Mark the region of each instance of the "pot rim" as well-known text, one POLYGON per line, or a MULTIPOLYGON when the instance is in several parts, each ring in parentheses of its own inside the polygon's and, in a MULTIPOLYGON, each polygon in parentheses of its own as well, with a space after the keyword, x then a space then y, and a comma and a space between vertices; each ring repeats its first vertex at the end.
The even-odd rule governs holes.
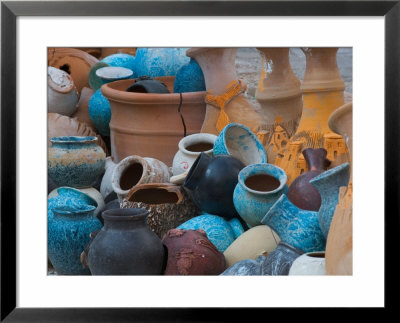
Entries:
POLYGON ((96 143, 98 138, 95 136, 58 136, 56 137, 52 137, 50 140, 50 142, 54 143, 69 144, 81 144, 92 143, 96 143))
MULTIPOLYGON (((76 89, 75 84, 71 76, 66 72, 64 72, 64 71, 52 66, 48 66, 48 71, 50 68, 53 69, 60 70, 64 74, 68 80, 69 81, 69 85, 65 87, 62 87, 58 84, 53 81, 53 79, 49 73, 48 74, 48 84, 51 89, 59 93, 67 94, 71 92, 75 87, 76 89)), ((75 91, 76 93, 78 92, 76 91, 75 91)))
POLYGON ((145 220, 149 213, 150 212, 143 208, 120 208, 118 209, 114 209, 106 210, 102 212, 102 216, 104 220, 116 221, 137 220, 145 220))
POLYGON ((105 66, 96 70, 96 76, 103 80, 108 80, 106 81, 113 80, 119 80, 131 77, 133 75, 133 71, 131 69, 123 67, 113 66, 105 66), (123 75, 115 76, 115 72, 119 72, 118 71, 123 73, 123 75), (111 75, 107 74, 103 73, 108 71, 111 71, 111 75))
POLYGON ((352 112, 352 106, 353 108, 352 101, 341 106, 334 111, 333 111, 328 120, 328 125, 330 129, 334 132, 338 134, 342 131, 338 130, 341 128, 340 123, 338 123, 338 120, 350 112, 352 112))
POLYGON ((97 209, 98 205, 98 202, 91 196, 89 194, 82 191, 76 188, 67 186, 61 186, 55 189, 60 196, 61 195, 63 191, 72 191, 78 194, 79 195, 83 195, 93 204, 89 204, 95 206, 97 209))
POLYGON ((144 183, 146 184, 142 184, 136 185, 130 189, 126 197, 126 200, 132 202, 131 199, 132 195, 138 191, 141 190, 156 189, 163 190, 167 192, 176 194, 178 201, 174 204, 180 204, 183 200, 183 196, 180 190, 180 186, 170 183, 144 183))
POLYGON ((180 140, 178 146, 179 150, 188 155, 195 156, 199 155, 202 152, 209 154, 213 152, 213 146, 217 138, 217 136, 213 134, 207 133, 195 133, 197 134, 192 134, 185 137, 180 140), (195 140, 189 144, 205 143, 209 143, 212 144, 212 148, 206 151, 197 152, 186 150, 187 145, 186 144, 190 139, 194 139, 195 140))
POLYGON ((68 216, 72 216, 87 215, 94 212, 96 209, 96 207, 92 205, 83 205, 78 207, 80 208, 73 207, 66 205, 62 206, 57 206, 52 209, 52 212, 56 215, 68 216))

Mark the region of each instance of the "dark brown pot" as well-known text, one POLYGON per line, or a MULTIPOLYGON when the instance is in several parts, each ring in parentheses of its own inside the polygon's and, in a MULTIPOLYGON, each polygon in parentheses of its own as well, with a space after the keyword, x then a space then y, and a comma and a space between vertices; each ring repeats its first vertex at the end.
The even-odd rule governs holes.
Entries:
POLYGON ((194 230, 187 230, 173 229, 168 231, 162 240, 163 244, 168 248, 168 256, 167 265, 164 274, 167 275, 219 275, 226 269, 225 257, 208 239, 206 233, 202 229, 194 230))
POLYGON ((302 153, 305 159, 308 168, 307 172, 302 174, 295 179, 289 187, 287 197, 292 203, 303 210, 318 211, 321 205, 321 196, 317 189, 309 183, 310 180, 326 170, 330 163, 329 159, 326 159, 327 151, 323 148, 314 149, 310 148, 306 148, 302 153))

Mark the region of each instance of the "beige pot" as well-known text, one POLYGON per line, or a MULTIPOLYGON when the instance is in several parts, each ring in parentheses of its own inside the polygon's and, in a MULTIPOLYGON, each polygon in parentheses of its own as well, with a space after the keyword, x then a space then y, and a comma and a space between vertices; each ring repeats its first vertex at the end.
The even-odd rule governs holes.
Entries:
POLYGON ((94 93, 95 91, 92 89, 87 87, 83 87, 85 88, 82 88, 79 100, 77 104, 77 108, 75 112, 71 117, 75 118, 81 122, 85 123, 96 131, 97 131, 96 127, 89 115, 89 103, 90 99, 94 93))

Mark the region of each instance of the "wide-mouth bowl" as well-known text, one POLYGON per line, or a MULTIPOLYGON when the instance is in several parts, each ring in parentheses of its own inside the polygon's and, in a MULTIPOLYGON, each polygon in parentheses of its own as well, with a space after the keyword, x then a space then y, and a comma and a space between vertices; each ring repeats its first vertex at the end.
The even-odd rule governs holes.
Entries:
POLYGON ((113 209, 107 210, 102 212, 102 216, 104 220, 118 221, 135 220, 141 220, 145 219, 148 215, 149 213, 146 209, 142 208, 122 208, 118 209, 113 209))
POLYGON ((96 143, 98 138, 94 136, 61 136, 57 137, 53 137, 49 140, 53 143, 60 143, 77 144, 92 143, 96 143))
POLYGON ((104 80, 119 80, 128 78, 132 76, 134 72, 130 69, 122 67, 108 66, 104 67, 102 67, 96 70, 96 75, 100 78, 104 80))

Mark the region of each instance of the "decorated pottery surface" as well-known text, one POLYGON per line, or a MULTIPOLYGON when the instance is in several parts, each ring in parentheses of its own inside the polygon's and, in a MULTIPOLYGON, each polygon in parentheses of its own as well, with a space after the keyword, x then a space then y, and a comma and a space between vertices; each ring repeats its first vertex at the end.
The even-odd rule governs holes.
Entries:
POLYGON ((132 77, 136 77, 136 66, 135 57, 129 54, 123 53, 115 53, 103 58, 100 62, 108 64, 109 66, 118 67, 123 67, 129 69, 133 72, 131 76, 132 77))
POLYGON ((183 66, 178 70, 174 83, 174 93, 190 92, 205 91, 206 89, 204 76, 200 66, 194 59, 190 59, 189 63, 183 66))
POLYGON ((110 103, 106 97, 102 93, 100 88, 92 95, 89 104, 89 111, 90 117, 92 121, 95 125, 100 134, 104 136, 110 136, 110 131, 109 125, 111 118, 111 108, 110 103))

